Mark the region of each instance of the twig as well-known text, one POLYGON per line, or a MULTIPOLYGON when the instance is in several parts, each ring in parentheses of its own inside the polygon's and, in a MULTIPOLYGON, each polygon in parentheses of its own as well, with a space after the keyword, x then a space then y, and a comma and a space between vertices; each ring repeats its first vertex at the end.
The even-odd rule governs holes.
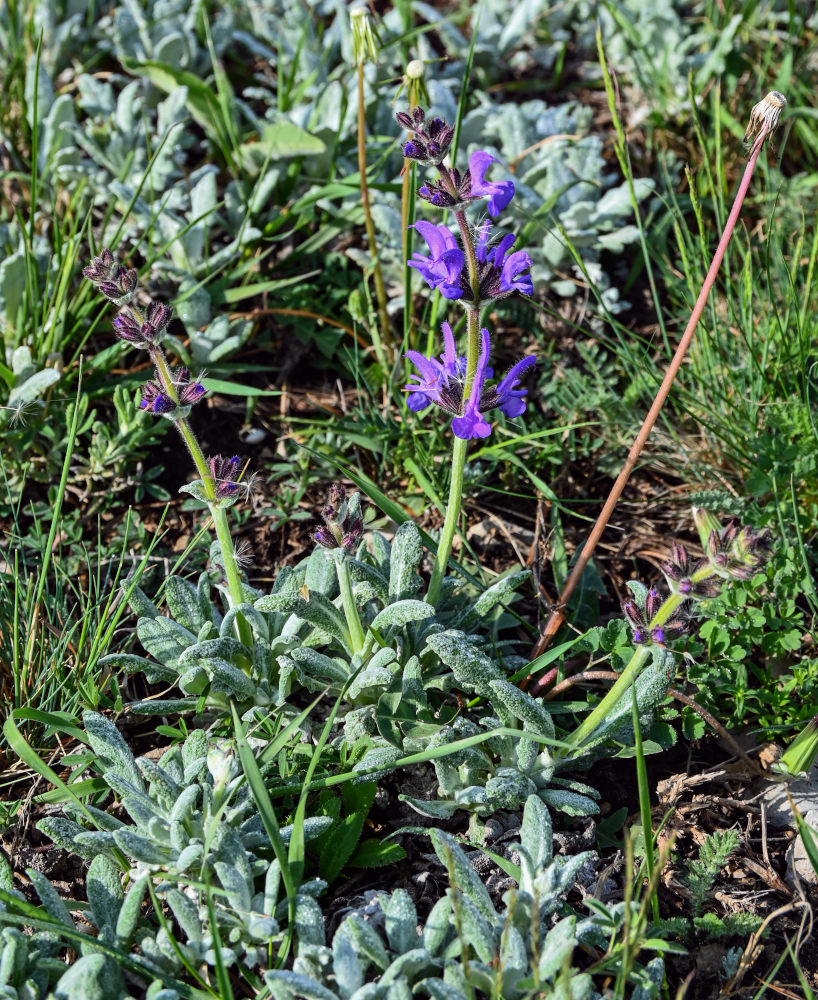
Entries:
POLYGON ((786 101, 782 94, 773 91, 753 108, 745 140, 755 134, 755 138, 743 176, 721 238, 687 325, 657 394, 585 545, 567 580, 540 636, 531 653, 531 659, 535 659, 547 649, 565 619, 564 609, 607 525, 613 511, 636 464, 667 397, 687 351, 720 267, 747 192, 760 151, 766 139, 772 135, 786 101))

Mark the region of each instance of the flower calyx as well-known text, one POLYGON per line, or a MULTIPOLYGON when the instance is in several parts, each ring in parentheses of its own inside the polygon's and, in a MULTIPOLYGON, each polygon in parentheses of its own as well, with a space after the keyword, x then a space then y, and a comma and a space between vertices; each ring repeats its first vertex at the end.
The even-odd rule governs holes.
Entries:
POLYGON ((720 587, 714 578, 714 574, 707 560, 703 559, 693 562, 685 546, 680 543, 673 543, 671 558, 661 566, 671 592, 679 595, 686 599, 701 600, 714 597, 719 593, 720 587))
POLYGON ((172 316, 172 306, 150 302, 143 313, 131 306, 123 307, 112 323, 118 338, 139 348, 149 350, 160 343, 172 316))
POLYGON ((313 535, 314 540, 323 547, 331 550, 340 549, 345 554, 351 553, 357 546, 363 533, 364 524, 359 493, 355 493, 347 501, 345 487, 341 484, 333 484, 329 492, 327 502, 320 512, 325 525, 316 529, 313 535))
POLYGON ((633 581, 628 584, 634 596, 622 603, 622 611, 631 627, 633 640, 636 645, 648 645, 652 644, 663 646, 681 637, 688 630, 688 620, 679 607, 674 618, 657 624, 655 620, 665 601, 655 586, 648 589, 633 581))
POLYGON ((412 133, 412 137, 403 144, 403 156, 431 166, 438 166, 447 154, 454 136, 454 129, 441 118, 433 117, 427 123, 425 111, 420 106, 416 106, 409 112, 398 112, 395 117, 398 122, 403 128, 412 133))
POLYGON ((142 388, 141 409, 173 419, 181 419, 187 417, 192 406, 200 400, 206 391, 200 380, 205 376, 203 372, 196 381, 191 378, 189 371, 185 366, 171 371, 173 392, 176 399, 163 383, 157 372, 157 379, 148 381, 142 388))
POLYGON ((138 278, 138 272, 134 269, 124 267, 115 260, 113 253, 105 247, 99 257, 93 258, 91 264, 83 270, 83 275, 89 280, 96 285, 102 294, 119 306, 126 305, 132 298, 137 286, 138 278))

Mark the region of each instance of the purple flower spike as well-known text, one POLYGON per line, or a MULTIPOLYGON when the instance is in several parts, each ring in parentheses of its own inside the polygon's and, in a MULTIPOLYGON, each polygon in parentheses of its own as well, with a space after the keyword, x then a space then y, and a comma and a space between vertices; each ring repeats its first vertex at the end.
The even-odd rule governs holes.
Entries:
POLYGON ((488 212, 493 218, 497 216, 506 208, 513 198, 515 190, 514 184, 510 181, 491 182, 485 181, 485 174, 492 162, 499 162, 495 157, 484 151, 475 151, 469 158, 469 172, 471 176, 471 194, 478 196, 489 196, 488 212))
POLYGON ((456 436, 462 439, 483 438, 487 437, 491 431, 491 427, 480 412, 483 386, 486 376, 486 369, 490 347, 489 331, 483 327, 481 331, 482 344, 474 380, 469 398, 466 403, 462 416, 456 417, 452 420, 452 429, 456 436))
POLYGON ((458 245, 453 233, 443 224, 437 225, 421 220, 414 226, 428 244, 431 256, 426 257, 416 251, 408 265, 416 268, 431 288, 438 288, 444 297, 454 300, 462 297, 461 277, 465 262, 465 255, 458 245))

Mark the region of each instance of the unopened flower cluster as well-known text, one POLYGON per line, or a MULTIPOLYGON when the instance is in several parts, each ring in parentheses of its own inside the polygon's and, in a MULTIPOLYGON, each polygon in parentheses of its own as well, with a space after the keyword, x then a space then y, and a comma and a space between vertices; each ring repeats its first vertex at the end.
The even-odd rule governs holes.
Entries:
POLYGON ((330 489, 327 502, 320 512, 325 523, 315 531, 313 537, 316 542, 327 549, 341 549, 345 553, 350 553, 356 548, 362 536, 364 525, 363 517, 361 513, 359 494, 355 494, 347 501, 345 486, 334 483, 330 489))
POLYGON ((634 643, 663 645, 684 635, 690 625, 690 603, 714 597, 720 592, 722 580, 749 580, 763 568, 769 545, 766 535, 732 520, 723 526, 710 512, 694 508, 694 518, 705 554, 702 559, 692 560, 684 544, 674 542, 671 558, 661 566, 671 594, 664 598, 654 586, 640 599, 634 597, 622 603, 622 610, 631 627, 634 643))
MULTIPOLYGON (((155 367, 154 377, 142 385, 140 408, 148 412, 170 418, 179 424, 189 415, 191 407, 202 399, 206 391, 202 382, 204 371, 194 378, 185 366, 173 368, 167 363, 161 344, 172 315, 172 306, 150 300, 143 308, 134 302, 138 286, 137 270, 121 265, 107 247, 82 272, 119 310, 113 322, 116 336, 125 343, 148 352, 155 367)), ((240 461, 237 456, 227 459, 217 456, 207 460, 218 500, 226 500, 240 489, 238 479, 240 461)))
MULTIPOLYGON (((427 120, 424 110, 418 106, 409 113, 400 111, 395 118, 412 136, 403 145, 404 156, 437 171, 437 177, 424 183, 418 190, 419 197, 433 207, 453 211, 459 230, 457 237, 449 226, 420 220, 413 226, 427 243, 428 253, 415 252, 407 264, 417 270, 430 288, 438 290, 445 299, 462 302, 467 308, 478 309, 490 302, 517 293, 532 295, 531 258, 524 250, 514 250, 515 234, 496 235, 490 222, 508 207, 514 195, 514 184, 511 180, 491 181, 485 176, 496 158, 488 152, 479 150, 470 155, 468 169, 463 173, 445 163, 455 131, 438 117, 427 120), (485 201, 489 217, 474 230, 465 219, 465 208, 485 201), (467 266, 470 253, 475 264, 473 270, 467 266)), ((496 407, 512 418, 524 413, 526 390, 518 388, 522 374, 535 365, 535 357, 525 357, 494 385, 487 385, 494 372, 488 365, 492 342, 487 328, 480 331, 480 350, 475 369, 468 380, 466 356, 458 354, 451 325, 443 323, 444 351, 439 358, 409 351, 406 355, 418 371, 406 387, 409 409, 419 411, 433 403, 452 415, 452 428, 458 438, 486 438, 492 429, 483 413, 496 407)))

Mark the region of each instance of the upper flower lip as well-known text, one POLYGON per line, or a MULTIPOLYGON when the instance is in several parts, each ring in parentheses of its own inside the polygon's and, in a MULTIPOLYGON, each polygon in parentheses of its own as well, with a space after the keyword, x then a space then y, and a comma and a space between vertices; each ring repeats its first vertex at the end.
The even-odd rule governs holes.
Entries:
POLYGON ((496 217, 506 208, 513 198, 515 191, 515 187, 513 181, 506 181, 490 182, 485 180, 485 174, 492 163, 499 162, 496 157, 486 151, 478 150, 471 154, 469 158, 469 169, 471 194, 480 197, 489 196, 488 210, 489 216, 496 217))
POLYGON ((430 286, 439 289, 446 299, 459 299, 463 293, 461 279, 465 261, 465 255, 458 245, 453 233, 444 224, 436 225, 420 219, 414 226, 429 245, 430 255, 426 256, 416 251, 412 259, 407 262, 408 266, 415 267, 430 286))

